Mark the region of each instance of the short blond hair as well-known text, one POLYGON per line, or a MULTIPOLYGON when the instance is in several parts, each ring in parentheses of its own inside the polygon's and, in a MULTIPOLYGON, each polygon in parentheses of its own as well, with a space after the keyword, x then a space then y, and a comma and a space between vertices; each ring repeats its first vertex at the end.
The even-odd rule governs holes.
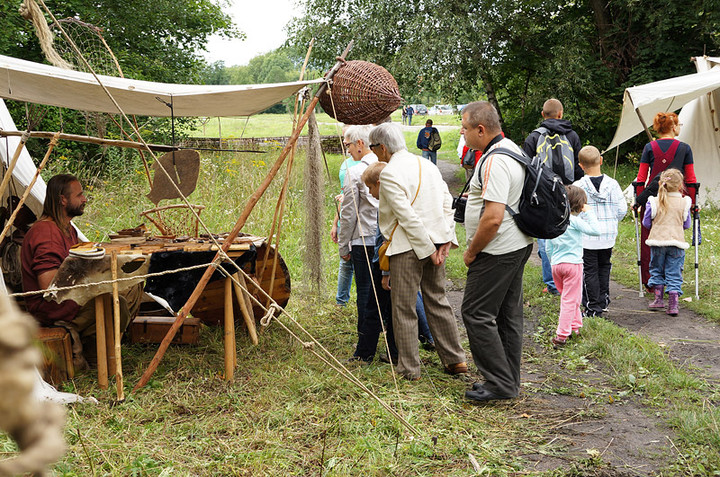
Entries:
POLYGON ((368 166, 361 176, 361 179, 365 185, 369 186, 377 183, 380 179, 380 175, 382 171, 386 165, 386 163, 379 161, 368 166))
POLYGON ((595 146, 589 145, 584 147, 579 151, 578 155, 578 159, 579 163, 586 167, 591 167, 599 165, 602 158, 599 150, 595 146))
POLYGON ((563 106, 561 102, 555 98, 551 98, 544 102, 542 113, 544 117, 549 119, 552 118, 558 118, 563 111, 563 106))

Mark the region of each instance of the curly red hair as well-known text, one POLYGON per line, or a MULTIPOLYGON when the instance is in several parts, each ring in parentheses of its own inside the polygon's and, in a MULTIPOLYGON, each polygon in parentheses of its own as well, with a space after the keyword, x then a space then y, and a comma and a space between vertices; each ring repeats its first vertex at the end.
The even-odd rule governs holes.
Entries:
POLYGON ((668 113, 660 112, 655 117, 653 122, 653 126, 655 130, 658 134, 663 135, 668 134, 678 123, 678 115, 673 112, 668 113))

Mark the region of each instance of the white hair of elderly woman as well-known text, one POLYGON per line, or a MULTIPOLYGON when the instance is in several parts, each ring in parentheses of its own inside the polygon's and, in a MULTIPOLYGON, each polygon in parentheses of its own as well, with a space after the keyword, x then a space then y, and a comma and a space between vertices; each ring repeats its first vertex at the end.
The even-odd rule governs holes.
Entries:
POLYGON ((361 125, 351 125, 345 130, 344 135, 344 139, 349 143, 355 143, 359 140, 362 140, 366 147, 370 144, 369 141, 369 134, 373 126, 361 125))
POLYGON ((379 125, 372 129, 370 133, 370 144, 383 144, 391 155, 402 150, 407 150, 407 148, 402 130, 400 126, 396 124, 387 122, 379 125))

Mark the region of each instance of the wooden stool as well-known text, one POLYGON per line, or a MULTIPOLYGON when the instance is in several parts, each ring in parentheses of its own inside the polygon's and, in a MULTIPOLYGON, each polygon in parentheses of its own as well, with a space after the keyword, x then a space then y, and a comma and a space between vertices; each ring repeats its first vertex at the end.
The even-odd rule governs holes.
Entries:
POLYGON ((56 386, 74 377, 74 369, 72 357, 72 345, 70 335, 66 329, 58 327, 40 327, 38 334, 39 345, 43 356, 43 363, 41 371, 44 380, 56 386))

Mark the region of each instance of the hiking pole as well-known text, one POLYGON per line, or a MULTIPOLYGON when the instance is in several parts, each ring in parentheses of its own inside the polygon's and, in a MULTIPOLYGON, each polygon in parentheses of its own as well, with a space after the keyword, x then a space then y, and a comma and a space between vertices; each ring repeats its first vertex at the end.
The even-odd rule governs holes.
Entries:
MULTIPOLYGON (((637 259, 638 274, 639 284, 639 297, 642 298, 644 294, 642 279, 641 262, 641 253, 640 234, 639 223, 640 225, 639 212, 640 208, 633 205, 633 216, 635 228, 636 247, 637 259)), ((637 203, 637 187, 644 184, 640 182, 633 181, 632 185, 634 189, 634 193, 635 203, 637 203)))
POLYGON ((695 260, 694 264, 695 274, 695 299, 699 301, 699 245, 701 241, 700 236, 700 224, 699 207, 697 204, 697 196, 699 192, 700 183, 685 183, 686 190, 693 188, 695 192, 693 199, 692 213, 693 215, 693 245, 695 249, 695 260))

